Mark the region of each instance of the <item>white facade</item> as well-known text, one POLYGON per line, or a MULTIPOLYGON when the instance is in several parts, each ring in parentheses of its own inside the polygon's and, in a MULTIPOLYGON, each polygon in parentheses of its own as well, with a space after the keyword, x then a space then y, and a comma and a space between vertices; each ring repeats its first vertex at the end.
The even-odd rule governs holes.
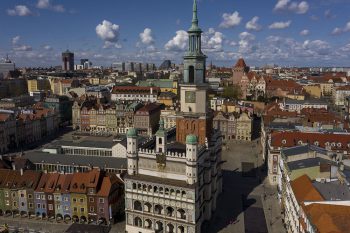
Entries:
POLYGON ((166 149, 164 153, 157 153, 156 149, 138 148, 134 146, 135 139, 128 138, 128 175, 125 180, 126 190, 126 229, 127 233, 162 232, 194 233, 201 232, 201 224, 206 220, 210 220, 212 213, 216 208, 216 203, 218 196, 222 191, 222 182, 220 165, 221 157, 221 139, 219 131, 213 137, 211 142, 207 142, 210 147, 204 145, 200 146, 196 143, 187 143, 186 148, 184 152, 172 152, 166 149))
POLYGON ((316 101, 298 100, 286 100, 285 98, 285 100, 279 103, 280 108, 285 111, 294 112, 299 112, 303 109, 307 108, 326 109, 326 110, 328 109, 328 105, 326 102, 316 101))
POLYGON ((333 97, 332 95, 334 105, 339 106, 344 106, 345 104, 345 98, 348 96, 350 96, 350 89, 346 90, 342 89, 337 89, 333 90, 333 97))
POLYGON ((152 90, 151 92, 146 94, 144 93, 112 93, 111 98, 112 101, 133 101, 152 102, 157 102, 157 93, 152 93, 152 90))

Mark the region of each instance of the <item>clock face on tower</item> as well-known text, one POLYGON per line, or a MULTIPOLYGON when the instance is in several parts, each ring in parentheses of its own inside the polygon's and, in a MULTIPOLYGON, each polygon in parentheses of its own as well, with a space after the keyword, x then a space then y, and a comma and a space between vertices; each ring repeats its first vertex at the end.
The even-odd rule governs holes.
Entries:
POLYGON ((199 64, 196 64, 196 69, 203 69, 203 65, 201 63, 197 63, 199 64))
POLYGON ((196 101, 196 93, 192 91, 186 91, 185 94, 185 102, 188 103, 195 103, 196 101))

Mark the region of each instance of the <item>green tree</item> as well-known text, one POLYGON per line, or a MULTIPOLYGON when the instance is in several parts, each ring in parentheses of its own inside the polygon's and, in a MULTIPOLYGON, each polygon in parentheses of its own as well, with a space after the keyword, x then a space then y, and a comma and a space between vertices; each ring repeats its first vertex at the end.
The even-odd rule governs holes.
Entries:
POLYGON ((228 86, 224 87, 223 97, 229 98, 240 99, 242 95, 242 91, 239 85, 231 85, 233 86, 228 86))

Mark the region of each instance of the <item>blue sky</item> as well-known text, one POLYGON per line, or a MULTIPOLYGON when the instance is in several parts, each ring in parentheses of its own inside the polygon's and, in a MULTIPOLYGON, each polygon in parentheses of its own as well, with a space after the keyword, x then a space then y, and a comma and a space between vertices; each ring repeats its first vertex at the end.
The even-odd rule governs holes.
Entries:
MULTIPOLYGON (((136 61, 160 63, 164 59, 170 59, 177 63, 181 61, 187 42, 186 30, 190 27, 192 14, 192 0, 109 0, 89 1, 67 0, 1 0, 0 5, 0 56, 4 57, 6 53, 20 66, 47 66, 60 64, 60 53, 68 48, 74 52, 76 59, 88 58, 95 64, 107 66, 116 61, 136 61)), ((208 62, 213 61, 214 64, 230 66, 240 57, 244 57, 249 65, 256 66, 267 64, 277 64, 291 66, 349 66, 350 42, 350 0, 198 0, 199 24, 203 31, 203 43, 204 51, 208 56, 208 62)))

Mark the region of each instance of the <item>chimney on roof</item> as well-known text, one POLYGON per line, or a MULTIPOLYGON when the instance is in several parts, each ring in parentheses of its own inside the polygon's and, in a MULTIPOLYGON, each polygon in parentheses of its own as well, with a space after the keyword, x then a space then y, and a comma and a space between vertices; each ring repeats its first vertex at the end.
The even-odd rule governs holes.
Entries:
POLYGON ((16 170, 16 167, 14 163, 12 163, 12 166, 13 170, 16 170))
POLYGON ((22 167, 20 170, 20 175, 23 176, 24 171, 22 167))

